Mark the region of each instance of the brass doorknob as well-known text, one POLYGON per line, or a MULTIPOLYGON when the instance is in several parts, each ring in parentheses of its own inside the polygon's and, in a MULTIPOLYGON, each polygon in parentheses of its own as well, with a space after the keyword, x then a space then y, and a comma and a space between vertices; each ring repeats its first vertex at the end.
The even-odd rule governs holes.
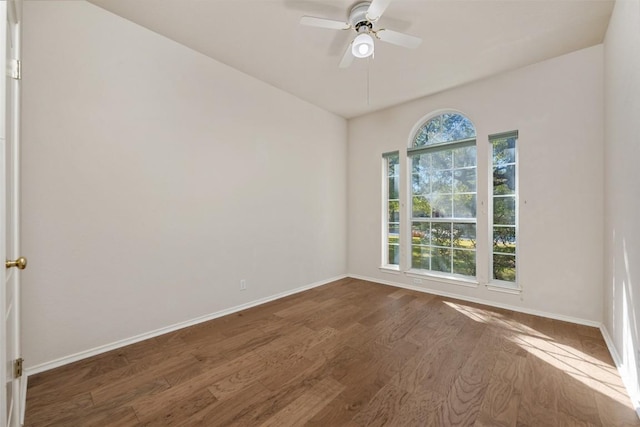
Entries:
POLYGON ((5 264, 7 268, 16 267, 21 270, 25 269, 27 265, 27 260, 25 257, 21 257, 16 260, 12 261, 7 260, 5 264))

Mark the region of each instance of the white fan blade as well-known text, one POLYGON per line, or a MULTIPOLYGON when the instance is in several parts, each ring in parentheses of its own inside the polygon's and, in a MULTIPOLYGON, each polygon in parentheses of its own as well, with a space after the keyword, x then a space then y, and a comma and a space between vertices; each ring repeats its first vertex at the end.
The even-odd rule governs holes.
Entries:
POLYGON ((310 26, 331 29, 342 30, 346 30, 351 28, 351 24, 339 21, 322 18, 307 16, 303 16, 300 20, 300 24, 310 26))
POLYGON ((392 0, 373 0, 370 5, 366 13, 367 19, 373 22, 377 21, 382 15, 392 0))
POLYGON ((422 42, 421 38, 398 32, 391 30, 384 29, 380 29, 375 32, 376 37, 381 40, 385 42, 404 47, 409 48, 417 48, 422 42))
POLYGON ((348 68, 354 60, 354 56, 353 56, 351 51, 352 47, 352 43, 350 43, 347 47, 347 48, 339 64, 339 68, 348 68))

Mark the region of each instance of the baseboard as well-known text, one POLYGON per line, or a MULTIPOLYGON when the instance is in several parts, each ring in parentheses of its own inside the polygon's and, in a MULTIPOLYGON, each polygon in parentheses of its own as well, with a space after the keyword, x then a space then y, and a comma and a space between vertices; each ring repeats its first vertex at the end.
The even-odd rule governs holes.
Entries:
POLYGON ((390 286, 402 288, 461 300, 509 310, 567 322, 593 327, 600 328, 601 324, 600 322, 558 314, 545 312, 491 301, 438 290, 424 287, 420 287, 358 275, 352 274, 346 276, 356 279, 364 280, 390 286))
POLYGON ((640 397, 636 389, 637 386, 630 374, 623 364, 620 356, 608 331, 604 325, 601 325, 600 329, 610 353, 625 386, 638 416, 640 419, 640 397))
POLYGON ((129 345, 181 329, 260 305, 264 304, 268 302, 311 289, 348 277, 347 275, 341 275, 273 295, 243 304, 175 324, 111 343, 83 351, 31 367, 25 369, 24 374, 27 379, 30 376, 97 355, 129 345))

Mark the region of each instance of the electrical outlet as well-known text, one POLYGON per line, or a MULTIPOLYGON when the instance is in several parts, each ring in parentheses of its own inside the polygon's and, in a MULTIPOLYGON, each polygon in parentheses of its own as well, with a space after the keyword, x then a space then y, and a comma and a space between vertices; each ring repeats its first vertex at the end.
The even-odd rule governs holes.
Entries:
POLYGON ((413 284, 420 285, 418 284, 422 284, 422 279, 418 278, 413 278, 413 284))
POLYGON ((246 290, 247 288, 246 284, 246 280, 245 279, 241 279, 240 282, 240 290, 246 290))

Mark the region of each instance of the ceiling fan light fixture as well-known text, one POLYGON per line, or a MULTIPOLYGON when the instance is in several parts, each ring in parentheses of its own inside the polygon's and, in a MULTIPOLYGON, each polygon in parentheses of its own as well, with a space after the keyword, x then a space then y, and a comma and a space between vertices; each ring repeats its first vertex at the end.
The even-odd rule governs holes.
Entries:
POLYGON ((364 58, 368 57, 372 55, 374 51, 374 45, 373 38, 369 34, 365 33, 360 33, 354 40, 352 44, 352 53, 354 57, 360 58, 364 58))

